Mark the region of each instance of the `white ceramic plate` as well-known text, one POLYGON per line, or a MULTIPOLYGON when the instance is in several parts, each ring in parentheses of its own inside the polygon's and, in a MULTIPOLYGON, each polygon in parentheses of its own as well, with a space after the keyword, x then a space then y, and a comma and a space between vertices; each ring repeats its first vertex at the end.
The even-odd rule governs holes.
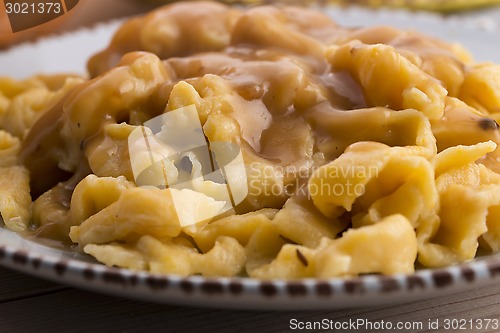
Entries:
MULTIPOLYGON (((370 275, 348 280, 339 279, 286 281, 280 280, 264 281, 245 278, 216 278, 164 276, 115 268, 108 268, 89 257, 68 249, 51 248, 22 237, 0 227, 0 264, 14 269, 69 285, 115 295, 164 303, 227 308, 266 309, 302 309, 339 308, 405 302, 453 293, 500 282, 500 255, 481 258, 462 265, 434 270, 421 270, 411 275, 380 276, 370 275)), ((478 60, 488 60, 500 62, 500 48, 497 42, 496 23, 476 16, 472 19, 447 19, 427 14, 411 15, 405 12, 374 12, 357 8, 343 10, 329 9, 328 13, 341 24, 353 26, 380 24, 391 24, 404 28, 413 28, 448 40, 462 42, 478 60)), ((9 75, 20 78, 39 72, 55 72, 68 71, 84 73, 86 58, 106 44, 119 23, 115 22, 75 34, 53 38, 34 44, 27 44, 0 55, 0 75, 9 75)))

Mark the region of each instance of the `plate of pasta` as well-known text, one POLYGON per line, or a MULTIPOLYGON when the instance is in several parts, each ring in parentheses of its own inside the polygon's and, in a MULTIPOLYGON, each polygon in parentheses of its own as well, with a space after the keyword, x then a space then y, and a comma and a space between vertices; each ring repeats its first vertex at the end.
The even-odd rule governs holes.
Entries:
MULTIPOLYGON (((432 18, 444 40, 407 28, 368 24, 385 15, 359 9, 311 8, 280 6, 233 7, 211 2, 183 2, 161 7, 148 14, 105 26, 105 44, 89 47, 85 73, 73 57, 68 57, 75 74, 42 72, 34 64, 29 77, 6 77, 25 74, 0 73, 0 211, 3 223, 0 233, 0 264, 74 286, 137 299, 198 306, 285 309, 330 308, 400 302, 464 290, 500 281, 500 184, 500 65, 487 61, 499 54, 491 32, 432 18), (347 16, 359 18, 359 27, 343 27, 331 18, 347 16), (482 41, 480 54, 462 45, 476 45, 482 41)), ((425 18, 399 13, 399 23, 430 26, 425 18)))

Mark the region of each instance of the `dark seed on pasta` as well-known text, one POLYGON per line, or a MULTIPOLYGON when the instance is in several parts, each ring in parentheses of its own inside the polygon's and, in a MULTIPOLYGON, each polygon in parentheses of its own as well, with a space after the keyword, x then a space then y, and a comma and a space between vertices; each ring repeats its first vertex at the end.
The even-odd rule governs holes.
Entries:
POLYGON ((297 256, 299 260, 303 265, 307 267, 308 265, 308 261, 307 259, 299 249, 297 249, 296 252, 297 256))
POLYGON ((493 130, 498 130, 500 127, 498 123, 493 119, 489 118, 482 118, 478 123, 481 129, 486 130, 484 131, 493 130))

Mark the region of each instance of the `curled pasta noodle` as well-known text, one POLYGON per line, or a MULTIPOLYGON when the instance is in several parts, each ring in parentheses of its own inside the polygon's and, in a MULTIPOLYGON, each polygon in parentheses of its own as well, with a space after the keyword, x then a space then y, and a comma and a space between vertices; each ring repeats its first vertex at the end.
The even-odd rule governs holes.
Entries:
POLYGON ((393 47, 385 45, 367 45, 350 43, 339 47, 331 48, 327 56, 335 71, 348 71, 351 75, 361 86, 368 102, 372 106, 388 106, 392 109, 398 110, 411 108, 421 111, 430 119, 438 119, 442 117, 444 109, 443 99, 447 94, 447 90, 434 78, 427 74, 398 53, 393 47), (384 77, 393 78, 385 81, 384 77))
MULTIPOLYGON (((355 214, 368 212, 369 216, 363 217, 374 222, 389 211, 394 211, 389 215, 406 212, 407 217, 415 224, 419 216, 425 212, 433 209, 437 199, 437 194, 435 188, 433 171, 430 162, 423 157, 412 154, 412 151, 404 148, 396 147, 391 148, 382 144, 360 142, 348 148, 345 153, 335 160, 317 169, 309 180, 308 187, 312 199, 316 207, 325 215, 331 217, 340 217, 345 211, 355 214), (405 201, 398 199, 405 193, 411 195, 405 201)), ((358 221, 359 215, 352 218, 358 221)))
POLYGON ((251 276, 262 278, 294 278, 315 277, 325 278, 335 276, 351 276, 363 273, 382 273, 386 274, 403 273, 410 273, 414 271, 414 264, 417 254, 417 243, 413 227, 409 221, 401 215, 393 215, 385 218, 377 224, 350 230, 341 238, 334 240, 325 239, 315 250, 303 246, 287 244, 282 247, 275 259, 271 263, 263 265, 251 272, 251 276), (394 252, 394 248, 402 249, 394 252))
POLYGON ((269 223, 276 213, 276 210, 266 209, 240 215, 233 215, 222 218, 207 225, 203 228, 189 231, 197 245, 204 253, 209 250, 214 246, 216 238, 220 235, 231 237, 237 240, 241 244, 245 246, 248 242, 254 231, 261 226, 269 223))
POLYGON ((101 244, 108 242, 119 240, 124 240, 128 237, 135 237, 139 234, 146 234, 160 238, 177 236, 180 232, 180 227, 178 223, 177 216, 170 197, 170 191, 166 190, 154 190, 139 188, 133 188, 122 193, 117 201, 111 204, 97 213, 91 216, 78 226, 72 228, 70 234, 72 240, 83 246, 90 243, 101 244), (140 201, 136 200, 136 196, 142 197, 140 201))
POLYGON ((389 26, 378 26, 374 27, 361 28, 351 33, 339 36, 335 44, 342 44, 349 41, 358 40, 365 44, 386 44, 396 48, 398 52, 412 63, 420 68, 429 75, 441 81, 448 91, 450 96, 458 96, 460 90, 465 78, 466 65, 473 63, 471 55, 460 45, 456 43, 444 43, 443 41, 429 37, 422 38, 422 35, 417 32, 400 30, 389 26))
POLYGON ((57 75, 53 76, 43 76, 30 78, 21 83, 6 79, 0 79, 0 96, 3 96, 5 101, 0 109, 0 123, 3 128, 10 133, 22 139, 45 109, 55 103, 77 85, 83 82, 83 79, 74 76, 57 75))
POLYGON ((495 210, 499 203, 499 197, 497 193, 500 188, 499 179, 496 174, 486 171, 484 166, 476 164, 475 161, 489 152, 495 150, 496 146, 492 141, 471 146, 460 146, 449 148, 436 156, 433 160, 436 172, 436 184, 440 198, 438 211, 422 221, 421 227, 417 228, 417 236, 419 240, 419 261, 428 266, 442 266, 472 259, 477 251, 480 237, 485 234, 489 239, 487 220, 492 221, 488 213, 489 209, 495 210), (458 207, 456 204, 458 199, 461 203, 458 207), (463 202, 461 198, 467 198, 463 202))
POLYGON ((436 154, 436 142, 429 120, 418 111, 410 109, 394 112, 390 109, 379 107, 367 109, 358 109, 350 111, 342 111, 319 107, 310 112, 310 116, 322 120, 314 125, 321 131, 321 135, 329 139, 319 144, 326 157, 335 158, 345 152, 346 148, 354 143, 362 141, 371 141, 384 143, 391 146, 405 146, 426 157, 430 157, 436 154), (364 125, 365 121, 371 124, 369 128, 364 125))
POLYGON ((500 85, 500 66, 495 64, 482 64, 474 66, 467 72, 463 83, 461 87, 459 97, 466 103, 480 110, 485 114, 500 113, 500 95, 499 91, 500 85))
POLYGON ((290 198, 272 220, 279 234, 295 243, 309 247, 314 248, 318 246, 323 238, 334 239, 340 233, 348 227, 347 221, 338 218, 336 219, 328 218, 319 211, 312 202, 305 197, 294 196, 290 198))
POLYGON ((108 207, 119 200, 122 193, 127 190, 136 187, 133 183, 126 180, 123 176, 118 178, 106 177, 98 177, 94 175, 89 175, 77 184, 73 192, 71 200, 71 206, 68 212, 68 223, 75 226, 79 225, 95 214, 108 207))
POLYGON ((241 15, 239 11, 230 9, 220 4, 214 3, 204 3, 194 8, 189 4, 184 4, 152 13, 143 17, 130 20, 123 25, 115 35, 110 45, 107 49, 91 58, 88 64, 89 71, 94 77, 116 66, 117 53, 122 54, 138 50, 142 50, 157 54, 162 58, 166 58, 199 52, 220 50, 228 45, 231 37, 230 32, 241 15))
POLYGON ((14 166, 14 165, 18 164, 18 155, 21 147, 21 143, 19 139, 13 136, 9 133, 0 129, 0 167, 14 166))
POLYGON ((0 167, 0 215, 7 228, 18 232, 22 232, 26 230, 31 218, 31 199, 29 187, 29 174, 25 167, 19 166, 11 166, 9 167, 0 167))
POLYGON ((186 276, 196 274, 202 274, 206 276, 233 276, 239 274, 243 267, 246 257, 245 250, 234 238, 221 236, 217 240, 213 248, 205 254, 198 253, 193 247, 169 242, 161 242, 150 236, 142 236, 133 248, 118 244, 95 245, 91 244, 85 246, 84 251, 91 254, 99 260, 111 266, 116 265, 137 270, 146 269, 154 273, 165 273, 186 276))
POLYGON ((377 224, 350 230, 341 238, 334 241, 319 252, 316 260, 317 276, 326 277, 378 272, 386 274, 405 273, 412 273, 414 269, 414 264, 417 254, 417 242, 412 224, 403 215, 391 215, 384 218, 377 224), (368 257, 364 254, 373 253, 368 257), (396 247, 399 251, 393 251, 396 247))

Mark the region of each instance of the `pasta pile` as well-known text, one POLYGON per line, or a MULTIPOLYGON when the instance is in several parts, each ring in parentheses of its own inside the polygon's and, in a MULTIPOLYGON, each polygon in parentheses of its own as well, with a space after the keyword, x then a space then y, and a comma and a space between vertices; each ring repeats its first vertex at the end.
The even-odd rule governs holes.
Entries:
POLYGON ((441 267, 472 260, 479 252, 500 252, 500 166, 499 161, 500 65, 475 62, 462 47, 415 33, 382 26, 346 30, 321 13, 305 8, 261 6, 244 11, 212 2, 184 2, 162 7, 145 16, 125 22, 107 48, 88 60, 90 78, 63 75, 39 76, 20 81, 0 79, 0 213, 7 228, 28 235, 56 239, 78 247, 106 265, 164 274, 216 276, 246 276, 264 279, 348 277, 372 273, 413 273, 416 267, 441 267), (248 195, 234 210, 192 225, 180 226, 179 214, 196 214, 208 209, 204 194, 185 193, 192 204, 183 211, 175 210, 171 196, 173 189, 138 186, 134 177, 128 143, 129 134, 155 116, 194 105, 207 141, 238 144, 245 161, 248 195))

